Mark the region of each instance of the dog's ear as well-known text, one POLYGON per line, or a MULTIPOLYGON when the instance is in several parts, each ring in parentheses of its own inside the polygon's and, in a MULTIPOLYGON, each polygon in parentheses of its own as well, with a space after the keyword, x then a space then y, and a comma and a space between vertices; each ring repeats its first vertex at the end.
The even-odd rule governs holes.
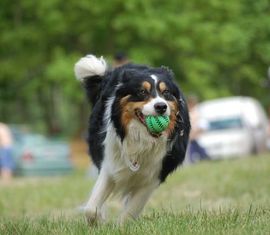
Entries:
POLYGON ((175 76, 173 71, 169 68, 169 67, 163 66, 160 67, 162 73, 168 76, 165 77, 167 77, 172 80, 173 80, 175 76))
POLYGON ((131 69, 126 69, 122 71, 121 76, 123 82, 127 81, 131 79, 133 79, 136 74, 136 71, 135 71, 131 69))
POLYGON ((179 108, 179 111, 177 115, 178 130, 180 131, 180 136, 186 136, 187 139, 189 136, 190 128, 191 128, 190 124, 190 120, 189 115, 187 103, 183 95, 180 92, 180 98, 177 100, 179 108))
POLYGON ((130 63, 130 64, 125 65, 119 68, 121 71, 121 77, 123 82, 127 81, 136 77, 141 77, 146 75, 146 71, 150 70, 149 69, 149 67, 144 65, 139 65, 130 63))
POLYGON ((121 80, 124 83, 129 81, 135 78, 136 77, 138 77, 138 73, 139 74, 142 72, 132 68, 125 68, 125 70, 124 68, 122 72, 121 70, 121 76, 120 74, 121 80))

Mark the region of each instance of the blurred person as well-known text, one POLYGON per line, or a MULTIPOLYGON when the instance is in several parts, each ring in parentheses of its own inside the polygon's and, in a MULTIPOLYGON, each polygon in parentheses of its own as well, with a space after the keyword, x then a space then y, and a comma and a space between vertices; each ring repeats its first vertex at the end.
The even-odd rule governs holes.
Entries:
POLYGON ((190 162, 193 163, 199 160, 204 160, 209 159, 209 157, 204 148, 204 147, 199 144, 198 139, 201 134, 206 128, 206 123, 202 120, 200 118, 198 108, 197 106, 198 102, 198 98, 195 96, 190 96, 187 101, 188 105, 190 118, 191 126, 190 137, 188 151, 188 157, 190 162))
POLYGON ((120 51, 118 52, 114 55, 113 67, 115 67, 113 68, 119 67, 123 65, 128 64, 130 62, 126 53, 121 51, 120 51))
POLYGON ((1 179, 5 181, 9 181, 12 177, 13 173, 14 163, 12 153, 12 149, 13 141, 11 132, 8 126, 3 123, 0 123, 0 165, 1 179))
POLYGON ((270 105, 268 108, 268 128, 267 135, 268 133, 267 137, 268 135, 267 140, 267 147, 269 151, 270 149, 270 105))
POLYGON ((268 133, 270 137, 270 105, 268 108, 268 133))

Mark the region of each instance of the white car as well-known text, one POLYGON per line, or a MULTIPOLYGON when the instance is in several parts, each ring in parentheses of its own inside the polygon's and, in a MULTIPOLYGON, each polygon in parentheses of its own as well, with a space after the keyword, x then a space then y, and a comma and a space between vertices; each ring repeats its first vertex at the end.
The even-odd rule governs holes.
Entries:
POLYGON ((253 98, 247 97, 231 97, 227 98, 224 98, 212 100, 200 103, 198 107, 201 120, 207 123, 205 131, 202 134, 199 139, 199 143, 205 148, 210 158, 215 159, 246 156, 253 153, 259 153, 266 150, 267 134, 268 123, 266 114, 259 102, 253 98))

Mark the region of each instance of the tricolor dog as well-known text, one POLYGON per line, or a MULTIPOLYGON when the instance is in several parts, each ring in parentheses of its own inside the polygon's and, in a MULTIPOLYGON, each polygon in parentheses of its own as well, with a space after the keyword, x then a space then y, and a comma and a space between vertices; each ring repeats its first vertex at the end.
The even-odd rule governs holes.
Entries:
POLYGON ((93 55, 89 55, 80 59, 74 66, 76 78, 82 82, 89 100, 92 105, 92 112, 89 125, 88 134, 89 151, 93 162, 99 170, 99 175, 85 209, 87 218, 90 224, 104 219, 102 211, 106 199, 111 195, 119 195, 123 200, 123 209, 119 219, 121 223, 131 218, 137 218, 155 189, 183 162, 188 142, 190 127, 189 117, 186 102, 182 93, 174 82, 174 73, 166 67, 155 68, 142 65, 129 64, 110 70, 102 57, 98 58, 93 55), (162 127, 157 117, 165 116, 168 123, 165 130, 154 132, 145 121, 150 116, 156 118, 157 122, 162 127))

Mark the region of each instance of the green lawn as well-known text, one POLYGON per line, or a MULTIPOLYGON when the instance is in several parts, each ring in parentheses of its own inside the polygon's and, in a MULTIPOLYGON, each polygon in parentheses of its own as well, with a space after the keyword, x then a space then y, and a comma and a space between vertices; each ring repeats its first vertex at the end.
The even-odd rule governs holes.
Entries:
POLYGON ((243 159, 199 163, 199 164, 182 168, 168 178, 166 184, 162 184, 150 200, 141 218, 122 227, 116 225, 116 216, 119 211, 119 205, 116 199, 111 199, 108 208, 109 223, 91 228, 86 224, 83 216, 77 208, 87 200, 93 181, 87 178, 83 171, 77 171, 72 175, 60 178, 15 179, 13 183, 7 186, 0 183, 0 234, 75 234, 177 234, 270 234, 270 154, 257 157, 251 157, 243 159))

